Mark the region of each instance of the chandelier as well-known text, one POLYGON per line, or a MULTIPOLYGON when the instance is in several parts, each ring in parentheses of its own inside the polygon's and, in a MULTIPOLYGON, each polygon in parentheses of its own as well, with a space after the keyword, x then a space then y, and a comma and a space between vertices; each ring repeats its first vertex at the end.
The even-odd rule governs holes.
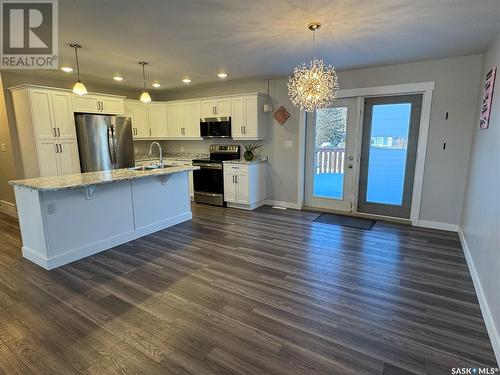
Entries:
MULTIPOLYGON (((323 60, 314 58, 308 63, 303 63, 295 68, 293 75, 288 78, 288 94, 292 104, 302 110, 312 112, 318 109, 325 108, 331 105, 335 99, 339 86, 336 72, 333 66, 325 64, 323 60)), ((313 51, 315 47, 315 33, 322 25, 318 22, 313 22, 308 25, 308 29, 313 32, 313 51)))

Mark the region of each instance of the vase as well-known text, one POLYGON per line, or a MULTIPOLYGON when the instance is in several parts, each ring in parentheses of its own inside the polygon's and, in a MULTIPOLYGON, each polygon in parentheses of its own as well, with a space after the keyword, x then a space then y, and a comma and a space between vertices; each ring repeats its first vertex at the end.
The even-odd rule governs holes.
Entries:
POLYGON ((246 151, 243 156, 246 161, 250 161, 254 159, 254 155, 252 151, 246 151))

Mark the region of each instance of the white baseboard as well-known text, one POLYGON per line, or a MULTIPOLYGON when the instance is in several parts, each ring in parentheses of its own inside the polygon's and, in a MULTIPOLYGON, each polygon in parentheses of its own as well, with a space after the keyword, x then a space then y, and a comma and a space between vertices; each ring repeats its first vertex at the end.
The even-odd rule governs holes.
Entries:
POLYGON ((300 210, 301 209, 300 205, 296 202, 290 202, 271 200, 266 200, 265 203, 265 205, 274 206, 286 207, 287 208, 300 210))
POLYGON ((433 221, 423 220, 419 220, 416 225, 416 226, 428 228, 433 229, 443 230, 447 231, 458 232, 459 226, 455 224, 433 221))
POLYGON ((13 203, 2 200, 0 200, 0 212, 1 212, 9 216, 16 218, 18 218, 17 211, 15 204, 13 203))
POLYGON ((491 311, 482 287, 478 272, 476 268, 468 245, 464 233, 460 227, 458 229, 458 233, 467 263, 473 282, 476 293, 485 324, 495 355, 497 361, 497 365, 500 365, 500 335, 491 311))

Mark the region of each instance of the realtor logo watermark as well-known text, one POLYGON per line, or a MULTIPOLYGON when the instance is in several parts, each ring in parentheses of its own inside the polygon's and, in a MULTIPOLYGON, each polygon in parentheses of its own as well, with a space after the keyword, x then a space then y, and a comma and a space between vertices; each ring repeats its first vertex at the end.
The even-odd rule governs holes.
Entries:
POLYGON ((0 5, 0 19, 2 23, 0 42, 0 69, 58 69, 58 5, 57 0, 33 0, 28 2, 20 0, 1 0, 0 5))

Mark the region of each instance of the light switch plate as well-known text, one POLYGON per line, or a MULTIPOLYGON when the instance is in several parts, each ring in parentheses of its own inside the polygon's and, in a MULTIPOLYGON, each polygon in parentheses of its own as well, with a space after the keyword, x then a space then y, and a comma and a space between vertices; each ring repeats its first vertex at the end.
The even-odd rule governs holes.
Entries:
POLYGON ((291 140, 285 140, 283 143, 283 147, 286 148, 293 148, 294 146, 294 142, 291 140))
POLYGON ((7 152, 7 147, 6 143, 1 143, 0 146, 0 151, 3 152, 7 152))

